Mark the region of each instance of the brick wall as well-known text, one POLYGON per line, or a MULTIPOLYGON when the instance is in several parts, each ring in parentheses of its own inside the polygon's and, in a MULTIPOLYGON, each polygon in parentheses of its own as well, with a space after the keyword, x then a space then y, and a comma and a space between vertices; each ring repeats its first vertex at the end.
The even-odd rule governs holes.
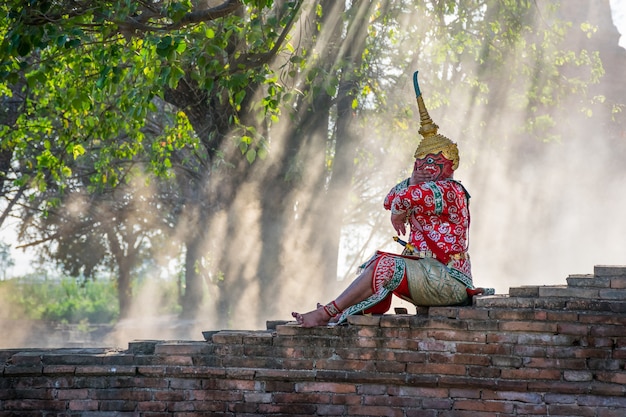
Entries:
POLYGON ((287 322, 270 322, 266 331, 227 331, 205 332, 206 341, 135 341, 125 350, 95 349, 1 350, 0 416, 165 416, 252 416, 257 415, 312 416, 419 416, 423 417, 556 416, 622 417, 626 415, 626 267, 595 266, 594 275, 572 275, 564 286, 530 286, 509 289, 509 294, 475 298, 473 307, 418 308, 418 315, 354 316, 346 326, 304 329, 287 322))

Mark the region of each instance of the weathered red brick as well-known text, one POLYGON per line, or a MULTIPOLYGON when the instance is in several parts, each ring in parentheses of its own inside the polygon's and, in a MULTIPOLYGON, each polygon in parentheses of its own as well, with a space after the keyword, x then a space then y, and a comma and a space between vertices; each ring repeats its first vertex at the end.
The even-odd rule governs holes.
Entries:
POLYGON ((56 391, 56 398, 60 400, 88 399, 90 392, 88 389, 60 389, 56 391))
MULTIPOLYGON (((471 410, 472 411, 462 410, 453 410, 447 411, 441 410, 443 411, 438 412, 437 416, 440 417, 493 417, 493 412, 482 412, 471 410)), ((514 414, 500 413, 497 415, 500 417, 514 417, 514 414)))
POLYGON ((577 401, 579 405, 584 405, 592 407, 615 407, 626 408, 626 397, 622 396, 614 396, 606 397, 608 396, 590 395, 582 395, 577 397, 577 401))
POLYGON ((611 325, 626 325, 626 315, 616 315, 610 312, 602 312, 586 311, 580 313, 578 320, 581 323, 598 324, 611 325))
MULTIPOLYGON (((178 390, 183 389, 187 390, 194 389, 199 389, 203 387, 203 379, 181 378, 173 378, 169 380, 169 386, 171 389, 178 390)), ((212 385, 211 388, 214 389, 216 384, 220 380, 211 380, 212 385)))
MULTIPOLYGON (((458 318, 462 309, 458 307, 431 307, 429 310, 429 317, 443 317, 455 319, 458 318)), ((477 310, 475 309, 466 309, 469 310, 477 310)))
POLYGON ((527 403, 536 404, 540 404, 543 402, 543 398, 541 394, 536 393, 508 391, 483 390, 481 397, 486 400, 492 400, 509 401, 527 403))
MULTIPOLYGON (((385 358, 389 360, 394 360, 405 363, 412 363, 410 362, 416 363, 423 362, 427 359, 428 355, 425 351, 411 351, 409 352, 398 352, 394 353, 392 357, 385 358)), ((423 344, 422 347, 423 349, 423 344)))
POLYGON ((538 320, 544 320, 564 322, 577 322, 579 319, 579 313, 570 311, 545 311, 545 317, 540 317, 536 316, 535 319, 538 320))
POLYGON ((227 368, 226 373, 226 377, 229 379, 246 379, 250 380, 254 379, 256 373, 256 369, 249 369, 245 367, 239 368, 241 367, 234 367, 230 368, 227 368))
POLYGON ((339 405, 351 405, 360 404, 362 401, 362 396, 360 395, 349 394, 337 393, 333 393, 331 401, 332 401, 332 404, 339 405))
POLYGON ((45 365, 43 368, 43 375, 53 375, 70 374, 74 374, 76 367, 73 365, 56 365, 53 364, 49 365, 45 365))
POLYGON ((501 370, 497 367, 487 367, 469 366, 467 370, 468 372, 468 376, 478 378, 493 378, 491 379, 499 378, 501 374, 501 370))
POLYGON ((44 356, 39 352, 30 352, 17 352, 11 356, 11 364, 14 366, 23 366, 30 367, 32 366, 41 368, 45 365, 42 360, 44 356))
POLYGON ((381 372, 402 373, 406 371, 406 364, 401 362, 376 361, 374 363, 375 371, 381 372))
POLYGON ((501 368, 505 367, 512 368, 518 368, 522 366, 523 362, 522 358, 515 356, 505 356, 495 355, 491 357, 491 362, 494 367, 501 368))
POLYGON ((137 402, 137 411, 144 412, 162 412, 167 410, 167 403, 160 401, 147 401, 143 402, 137 402))
POLYGON ((455 353, 450 359, 454 363, 459 364, 478 365, 487 366, 490 364, 490 360, 489 356, 458 353, 455 353))
POLYGON ((362 404, 366 406, 385 406, 397 408, 416 407, 421 405, 421 399, 413 397, 409 398, 409 397, 381 396, 375 396, 371 395, 363 398, 362 404))
POLYGON ((504 321, 500 323, 500 330, 504 332, 527 332, 556 333, 558 328, 557 323, 547 322, 525 321, 504 321))
POLYGON ((249 380, 233 380, 221 379, 219 380, 215 380, 212 385, 212 389, 221 390, 244 390, 253 391, 255 388, 255 381, 249 380))
POLYGON ((514 369, 510 369, 506 368, 501 371, 501 377, 505 379, 516 379, 539 380, 545 379, 554 380, 560 380, 561 376, 561 371, 552 369, 536 369, 530 368, 514 369))
POLYGON ((610 278, 610 288, 617 289, 626 289, 626 277, 622 276, 623 277, 614 277, 610 278))
POLYGON ((574 335, 585 336, 589 335, 590 330, 591 326, 584 324, 565 322, 567 323, 558 323, 556 332, 562 334, 569 334, 574 335))
MULTIPOLYGON (((364 315, 357 315, 348 317, 348 323, 356 326, 371 327, 379 327, 381 320, 381 316, 364 315)), ((375 328, 373 331, 377 331, 375 328)))
POLYGON ((626 371, 621 371, 619 372, 597 372, 595 373, 597 381, 615 383, 617 384, 626 385, 626 371))
POLYGON ((321 404, 330 404, 332 398, 333 392, 295 392, 293 393, 275 393, 272 398, 274 403, 298 403, 321 404))
POLYGON ((386 406, 372 406, 356 405, 352 405, 348 407, 348 415, 357 416, 371 416, 404 417, 403 410, 397 408, 386 406))
POLYGON ((179 402, 168 402, 167 406, 167 410, 172 412, 176 412, 178 417, 178 412, 193 411, 197 408, 195 408, 195 403, 190 401, 181 401, 179 402))
POLYGON ((440 415, 438 410, 426 409, 417 409, 411 408, 413 409, 406 409, 405 412, 405 416, 408 417, 436 417, 440 415))
POLYGON ((2 408, 5 411, 35 411, 39 412, 46 411, 63 411, 66 409, 66 405, 65 401, 30 399, 18 399, 16 400, 7 400, 3 401, 2 408))
POLYGON ((471 320, 467 322, 467 327, 469 331, 477 332, 482 331, 482 332, 493 331, 498 331, 498 322, 495 320, 471 320))
POLYGON ((158 355, 187 356, 212 353, 212 346, 204 342, 166 342, 164 343, 160 343, 155 346, 155 354, 158 355))
POLYGON ((583 370, 587 368, 587 363, 584 358, 566 359, 559 359, 547 358, 533 357, 525 359, 524 366, 530 368, 545 368, 558 369, 579 370, 583 370))
POLYGON ((153 392, 155 402, 156 401, 169 402, 174 402, 181 401, 185 400, 186 396, 186 391, 178 390, 168 390, 166 391, 160 390, 153 392))
POLYGON ((455 332, 461 333, 467 330, 468 325, 467 321, 462 320, 439 318, 433 318, 427 322, 424 328, 439 330, 449 330, 455 332))
POLYGON ((622 336, 622 337, 626 336, 626 326, 616 325, 596 325, 591 327, 590 334, 592 336, 599 337, 622 336))
POLYGON ((136 402, 132 401, 124 400, 103 400, 99 402, 99 410, 106 412, 111 411, 115 411, 128 412, 136 410, 136 402))
POLYGON ((418 345, 418 341, 406 338, 393 338, 385 340, 385 348, 389 349, 408 350, 412 350, 416 349, 418 345))
POLYGON ((569 370, 565 370, 563 373, 563 379, 566 381, 573 381, 577 382, 588 381, 593 381, 593 374, 589 371, 585 371, 575 370, 577 371, 569 370))
POLYGON ((497 320, 506 320, 513 321, 520 320, 518 321, 532 320, 536 318, 537 312, 533 309, 494 309, 489 312, 489 318, 497 320))
POLYGON ((482 343, 458 343, 456 346, 456 352, 461 353, 466 353, 480 355, 492 355, 496 354, 501 355, 507 355, 512 353, 513 345, 509 344, 502 344, 490 343, 486 344, 482 343))
POLYGON ((409 386, 435 386, 439 383, 440 377, 436 375, 431 375, 415 374, 407 373, 405 377, 405 383, 409 386))
POLYGON ((534 392, 546 392, 545 397, 547 403, 563 403, 562 399, 575 394, 585 394, 589 392, 590 385, 589 382, 573 382, 542 380, 536 379, 538 380, 530 380, 526 382, 529 391, 534 392), (556 397, 561 399, 557 401, 550 401, 549 399, 556 397))
POLYGON ((215 389, 211 390, 190 390, 186 391, 185 396, 185 400, 198 401, 208 401, 231 402, 235 402, 242 401, 244 396, 244 392, 237 390, 222 390, 215 389))
POLYGON ((354 384, 347 384, 327 382, 305 382, 303 383, 297 383, 295 389, 296 387, 296 392, 322 392, 345 393, 356 393, 356 388, 354 384))
POLYGON ((3 375, 8 376, 34 375, 39 375, 43 373, 43 365, 30 365, 28 366, 5 366, 4 368, 3 375))
POLYGON ((508 402, 500 401, 479 401, 465 400, 461 399, 459 400, 455 400, 453 405, 453 409, 458 410, 468 410, 480 412, 505 413, 512 413, 514 409, 514 405, 508 402))
POLYGON ((519 357, 545 357, 547 350, 550 348, 546 346, 524 345, 515 345, 512 349, 512 355, 519 357))
POLYGON ((287 403, 285 404, 258 404, 258 410, 259 414, 272 414, 295 415, 314 415, 316 411, 316 406, 312 404, 293 404, 287 403))
MULTIPOLYGON (((244 353, 244 345, 234 345, 220 344, 215 347, 215 355, 222 356, 237 356, 241 357, 244 353)), ((184 362, 180 365, 185 364, 184 362)))
POLYGON ((594 408, 580 406, 576 404, 566 405, 560 405, 556 404, 547 406, 549 415, 560 416, 566 416, 589 417, 595 417, 596 413, 594 408))
POLYGON ((151 392, 146 390, 139 390, 117 389, 98 389, 96 390, 90 390, 90 398, 101 400, 124 400, 145 401, 150 401, 153 397, 151 392))
POLYGON ((616 409, 612 408, 602 408, 598 407, 600 408, 596 408, 596 417, 623 417, 625 411, 621 408, 616 409))
POLYGON ((407 366, 407 372, 415 374, 425 374, 448 375, 466 375, 466 366, 448 363, 421 363, 417 364, 409 363, 407 366))
POLYGON ((525 404, 527 403, 522 404, 516 403, 515 408, 517 415, 522 416, 529 416, 536 415, 547 416, 547 406, 542 404, 525 404))
POLYGON ((401 328, 405 327, 406 328, 410 327, 412 323, 412 316, 406 315, 383 315, 380 320, 380 327, 384 328, 387 327, 401 328))
POLYGON ((97 411, 99 408, 99 402, 95 400, 70 400, 68 404, 68 409, 71 411, 97 411))
MULTIPOLYGON (((427 398, 429 397, 421 399, 422 406, 422 410, 426 412, 425 416, 430 415, 427 410, 447 410, 451 409, 453 404, 453 400, 449 398, 427 398)), ((410 414, 407 410, 407 416, 410 414)), ((416 413, 411 415, 417 415, 416 413)))

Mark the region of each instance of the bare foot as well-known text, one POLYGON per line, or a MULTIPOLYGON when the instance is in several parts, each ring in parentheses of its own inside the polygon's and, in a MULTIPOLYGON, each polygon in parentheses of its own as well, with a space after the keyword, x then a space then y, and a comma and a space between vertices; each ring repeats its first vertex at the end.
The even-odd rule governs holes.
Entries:
POLYGON ((330 319, 329 315, 326 312, 323 307, 318 307, 317 309, 304 314, 301 314, 296 312, 292 312, 292 315, 296 320, 302 327, 310 327, 323 326, 327 325, 330 319))
MULTIPOLYGON (((336 323, 339 319, 341 315, 341 313, 339 313, 339 314, 335 316, 330 318, 328 322, 329 323, 336 323)), ((324 307, 325 306, 318 302, 316 307, 319 309, 324 307)))

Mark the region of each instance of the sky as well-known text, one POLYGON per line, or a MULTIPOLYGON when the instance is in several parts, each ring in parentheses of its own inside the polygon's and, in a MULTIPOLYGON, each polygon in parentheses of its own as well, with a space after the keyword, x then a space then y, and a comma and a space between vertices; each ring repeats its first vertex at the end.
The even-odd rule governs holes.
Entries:
POLYGON ((624 36, 626 33, 626 0, 610 0, 613 18, 614 23, 621 35, 619 43, 620 46, 626 49, 626 36, 624 36))

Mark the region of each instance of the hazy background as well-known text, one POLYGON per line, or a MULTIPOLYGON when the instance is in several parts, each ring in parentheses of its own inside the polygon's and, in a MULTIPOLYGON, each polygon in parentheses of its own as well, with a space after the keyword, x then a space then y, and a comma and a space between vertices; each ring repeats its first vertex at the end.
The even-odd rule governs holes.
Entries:
MULTIPOLYGON (((506 294, 510 287, 525 285, 564 285, 569 274, 592 274, 594 265, 626 265, 626 223, 623 219, 626 196, 624 157, 624 131, 620 143, 610 142, 603 133, 604 126, 589 126, 587 117, 570 109, 576 104, 576 97, 572 97, 572 106, 564 106, 557 120, 563 140, 547 143, 515 144, 502 139, 506 131, 522 124, 523 114, 506 114, 493 122, 493 137, 471 142, 464 137, 464 130, 473 123, 491 119, 490 114, 476 114, 468 104, 469 98, 452 95, 449 100, 459 104, 445 114, 430 108, 430 115, 440 127, 440 132, 457 142, 461 153, 461 166, 454 176, 463 182, 472 196, 470 243, 474 280, 477 286, 494 287, 499 294, 506 294)), ((281 313, 266 317, 247 317, 247 311, 254 311, 256 290, 252 285, 240 294, 243 300, 233 314, 234 320, 229 326, 236 329, 263 328, 258 324, 268 320, 289 320, 291 310, 305 311, 314 308, 316 302, 328 302, 324 298, 344 287, 353 276, 357 265, 376 248, 397 251, 397 245, 391 241, 393 231, 389 224, 389 237, 365 243, 365 231, 349 231, 343 241, 338 276, 345 279, 336 288, 319 290, 314 282, 301 283, 295 278, 285 282, 287 298, 277 299, 281 313)), ((147 285, 136 301, 137 319, 121 322, 107 337, 107 345, 124 346, 129 340, 145 338, 201 338, 201 331, 215 329, 209 313, 196 320, 183 321, 156 315, 150 303, 155 299, 154 289, 147 285)), ((7 272, 8 276, 25 274, 33 271, 32 258, 29 253, 14 250, 15 266, 7 272)), ((621 34, 626 30, 626 0, 611 0, 614 23, 621 34)), ((256 207, 245 207, 241 230, 252 237, 258 231, 256 207)), ((4 228, 1 239, 10 244, 14 238, 10 229, 4 228)), ((406 96, 413 95, 410 74, 407 73, 406 96)), ((26 329, 44 336, 45 329, 26 329)), ((616 37, 612 41, 625 45, 624 37, 616 37)), ((426 100, 436 92, 423 91, 426 100)), ((62 344, 63 340, 56 340, 47 344, 62 344)), ((406 166, 405 175, 409 176, 410 166, 406 166)), ((294 232, 294 246, 298 243, 294 232)), ((242 276, 247 272, 244 264, 242 276)))

